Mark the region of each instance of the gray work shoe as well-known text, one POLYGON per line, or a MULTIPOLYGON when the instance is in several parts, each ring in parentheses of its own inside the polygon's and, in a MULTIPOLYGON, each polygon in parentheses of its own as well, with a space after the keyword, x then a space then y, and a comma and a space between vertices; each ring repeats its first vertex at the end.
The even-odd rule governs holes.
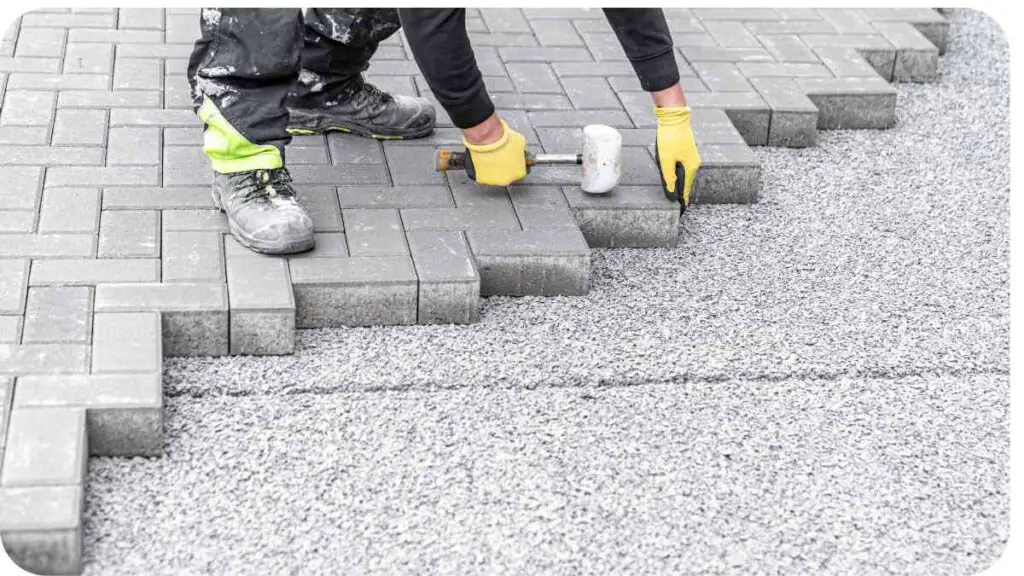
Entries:
POLYGON ((288 131, 296 135, 307 135, 338 131, 376 139, 413 139, 429 135, 435 127, 436 115, 433 105, 427 99, 385 93, 368 82, 361 81, 358 89, 353 90, 349 97, 333 106, 308 108, 299 100, 290 100, 287 105, 290 116, 288 131))
POLYGON ((239 243, 256 252, 275 255, 296 253, 313 249, 315 241, 312 221, 302 206, 298 204, 288 171, 283 168, 215 175, 212 192, 215 205, 227 215, 230 231, 239 243))

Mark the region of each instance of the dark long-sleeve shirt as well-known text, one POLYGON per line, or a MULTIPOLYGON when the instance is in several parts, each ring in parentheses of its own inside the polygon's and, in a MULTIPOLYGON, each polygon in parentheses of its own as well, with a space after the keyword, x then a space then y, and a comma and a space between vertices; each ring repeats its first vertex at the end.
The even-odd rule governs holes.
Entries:
MULTIPOLYGON (((400 17, 415 60, 439 103, 445 108, 455 125, 460 128, 467 128, 477 125, 494 113, 494 106, 487 92, 465 29, 465 9, 399 9, 400 17)), ((635 71, 643 89, 647 91, 658 91, 679 83, 679 72, 674 56, 671 36, 662 9, 604 9, 605 14, 635 71)))

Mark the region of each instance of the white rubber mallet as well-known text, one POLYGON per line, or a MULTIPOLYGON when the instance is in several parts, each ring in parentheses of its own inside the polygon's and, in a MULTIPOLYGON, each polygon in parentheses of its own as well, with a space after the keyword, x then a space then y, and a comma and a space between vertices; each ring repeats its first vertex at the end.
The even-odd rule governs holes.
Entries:
MULTIPOLYGON (((527 152, 526 161, 528 169, 534 166, 555 164, 560 165, 573 164, 581 166, 581 187, 583 191, 592 194, 602 194, 611 191, 618 183, 621 173, 622 139, 617 129, 604 125, 589 125, 583 128, 583 148, 580 154, 534 154, 527 152)), ((467 152, 446 150, 440 150, 437 157, 437 171, 457 170, 472 170, 471 161, 467 152)))

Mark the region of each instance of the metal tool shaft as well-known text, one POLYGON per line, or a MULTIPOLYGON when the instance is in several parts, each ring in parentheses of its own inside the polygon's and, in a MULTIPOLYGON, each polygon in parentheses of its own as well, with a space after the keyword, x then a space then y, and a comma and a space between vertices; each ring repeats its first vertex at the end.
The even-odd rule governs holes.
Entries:
MULTIPOLYGON (((527 166, 542 165, 563 164, 582 165, 582 154, 535 154, 527 153, 526 159, 527 166)), ((438 171, 457 170, 466 170, 466 152, 446 150, 438 151, 436 168, 438 171)))

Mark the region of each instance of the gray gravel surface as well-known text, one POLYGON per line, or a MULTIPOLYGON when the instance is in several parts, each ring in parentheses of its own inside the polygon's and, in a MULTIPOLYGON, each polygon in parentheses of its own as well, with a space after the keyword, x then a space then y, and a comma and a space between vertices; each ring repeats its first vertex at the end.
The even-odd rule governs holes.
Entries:
POLYGON ((1008 48, 998 25, 979 13, 958 11, 940 84, 899 86, 900 125, 889 131, 820 133, 818 147, 807 150, 758 150, 766 174, 762 202, 753 206, 699 206, 686 214, 681 243, 672 249, 596 251, 592 292, 587 298, 489 299, 478 326, 323 330, 301 333, 301 352, 289 358, 176 359, 167 363, 167 454, 160 460, 92 459, 85 534, 89 573, 335 573, 346 569, 375 572, 615 571, 692 573, 974 573, 992 561, 1007 539, 1009 105, 1008 48))

